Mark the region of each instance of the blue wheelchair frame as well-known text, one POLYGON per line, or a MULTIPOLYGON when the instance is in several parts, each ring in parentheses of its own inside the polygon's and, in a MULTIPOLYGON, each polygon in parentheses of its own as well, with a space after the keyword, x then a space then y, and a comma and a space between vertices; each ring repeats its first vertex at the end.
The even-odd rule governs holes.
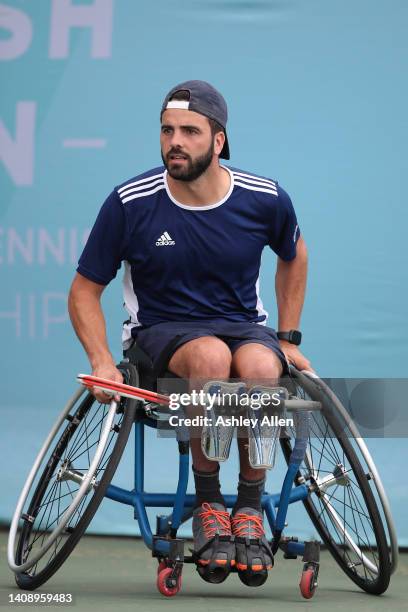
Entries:
MULTIPOLYGON (((150 363, 143 364, 140 352, 127 355, 118 367, 124 374, 125 382, 135 387, 142 386, 138 393, 122 394, 131 399, 127 414, 125 403, 112 402, 104 429, 99 432, 104 445, 97 449, 90 474, 77 470, 57 452, 76 428, 95 400, 90 394, 75 409, 76 419, 70 412, 80 399, 83 391, 78 392, 69 400, 43 446, 29 475, 15 512, 9 538, 8 559, 19 587, 33 589, 40 585, 54 573, 72 550, 87 527, 103 496, 132 507, 144 542, 158 560, 157 585, 160 592, 167 596, 175 595, 180 589, 183 563, 195 563, 199 574, 204 580, 216 584, 225 579, 229 572, 236 571, 241 581, 248 586, 261 586, 268 572, 257 572, 256 567, 231 565, 226 572, 207 571, 196 550, 189 556, 184 555, 185 540, 176 535, 180 525, 193 516, 196 495, 187 495, 189 472, 190 435, 186 425, 174 427, 162 416, 169 415, 170 406, 160 407, 163 398, 142 391, 156 391, 159 374, 166 378, 179 378, 164 368, 158 372, 150 363), (47 489, 37 485, 26 513, 22 513, 35 477, 39 470, 46 474, 45 483, 47 488, 52 478, 51 470, 58 470, 56 479, 74 481, 81 486, 69 507, 71 514, 64 513, 61 522, 28 561, 22 555, 31 536, 36 515, 47 489), (162 424, 175 432, 179 455, 177 491, 173 494, 146 492, 144 488, 144 458, 146 426, 159 430, 162 424), (72 535, 38 574, 28 572, 56 541, 68 522, 89 485, 97 491, 89 503, 75 528, 65 530, 72 535), (134 427, 135 445, 134 487, 130 490, 109 484, 119 461, 132 426, 134 427), (107 442, 107 435, 111 430, 120 434, 111 455, 109 466, 101 481, 91 480, 107 442), (67 426, 52 455, 55 459, 44 468, 40 466, 64 419, 74 423, 67 426), (153 507, 173 509, 168 515, 157 515, 154 535, 146 510, 153 507), (18 523, 21 518, 25 521, 17 545, 18 523), (124 412, 124 417, 118 417, 119 424, 112 425, 114 416, 124 412), (133 396, 149 398, 146 406, 133 396)), ((287 470, 279 493, 262 493, 261 504, 272 532, 269 552, 274 556, 280 547, 286 558, 296 558, 302 555, 303 567, 299 586, 303 597, 309 599, 315 592, 319 567, 319 541, 300 541, 295 537, 282 537, 289 504, 303 502, 315 528, 344 572, 365 592, 380 595, 388 588, 391 573, 397 566, 398 545, 388 501, 376 468, 365 444, 345 409, 327 385, 312 374, 305 375, 289 367, 289 380, 283 383, 288 392, 278 411, 295 411, 294 437, 292 425, 280 441, 287 464, 287 470), (323 505, 328 486, 348 486, 355 482, 346 476, 350 470, 355 476, 358 495, 356 512, 369 519, 370 537, 360 539, 356 530, 357 544, 349 533, 346 518, 341 522, 334 508, 329 507, 335 530, 342 537, 339 545, 320 521, 322 510, 313 503, 316 496, 323 505), (321 480, 315 473, 312 456, 308 449, 313 428, 311 416, 315 410, 320 411, 337 438, 343 453, 343 460, 335 454, 334 460, 329 459, 329 469, 321 480), (351 434, 356 442, 355 448, 346 439, 351 434), (341 553, 346 544, 353 554, 341 553), (367 507, 368 516, 359 511, 367 507), (347 429, 343 435, 342 419, 347 429), (388 533, 384 527, 383 512, 388 533)), ((252 545, 252 539, 228 534, 227 539, 247 548, 252 545)), ((237 501, 237 495, 225 495, 226 506, 231 509, 237 501)), ((257 444, 261 443, 260 432, 251 432, 257 444)), ((169 395, 167 381, 164 395, 169 395)), ((183 387, 188 381, 179 380, 183 387)), ((354 507, 350 506, 354 519, 354 507)), ((217 534, 213 538, 224 538, 217 534)))
MULTIPOLYGON (((149 493, 144 490, 144 447, 145 425, 156 428, 157 424, 151 420, 146 418, 138 421, 134 424, 135 432, 135 452, 134 485, 133 490, 127 490, 110 484, 104 496, 120 503, 132 506, 134 510, 134 518, 138 521, 142 537, 146 545, 158 556, 167 557, 170 553, 170 540, 165 539, 169 534, 171 538, 176 537, 177 531, 181 524, 191 517, 196 496, 186 493, 187 489, 190 468, 189 463, 189 443, 178 439, 179 453, 179 476, 176 494, 149 493), (174 509, 170 515, 157 515, 156 537, 153 536, 146 510, 154 507, 169 507, 174 509)), ((306 436, 296 437, 294 446, 280 493, 270 494, 265 492, 262 497, 262 507, 268 520, 274 539, 272 545, 275 553, 284 528, 289 505, 306 499, 309 493, 307 486, 303 484, 293 487, 294 481, 304 456, 307 440, 306 436)), ((285 545, 285 553, 289 556, 305 555, 305 542, 287 541, 285 545)), ((227 507, 232 508, 236 500, 236 495, 224 495, 227 507)))

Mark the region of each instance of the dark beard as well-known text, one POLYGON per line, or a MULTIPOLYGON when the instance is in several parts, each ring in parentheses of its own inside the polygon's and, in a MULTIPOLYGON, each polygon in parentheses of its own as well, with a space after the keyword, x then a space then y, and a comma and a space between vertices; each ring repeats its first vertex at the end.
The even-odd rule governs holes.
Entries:
MULTIPOLYGON (((208 168, 212 162, 213 154, 213 146, 212 143, 207 152, 193 161, 190 156, 183 153, 183 155, 186 155, 187 161, 186 167, 180 165, 178 168, 174 168, 170 171, 169 165, 165 158, 162 151, 161 154, 163 162, 170 176, 174 179, 186 182, 194 181, 200 177, 208 168)), ((168 155, 177 153, 177 151, 171 151, 168 155)))

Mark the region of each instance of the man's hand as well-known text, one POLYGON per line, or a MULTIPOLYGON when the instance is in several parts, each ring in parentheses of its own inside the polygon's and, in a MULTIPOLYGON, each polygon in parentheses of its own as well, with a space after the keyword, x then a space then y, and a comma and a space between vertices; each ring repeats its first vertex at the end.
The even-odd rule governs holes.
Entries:
MULTIPOLYGON (((93 368, 92 375, 111 380, 119 383, 123 383, 123 377, 120 371, 116 367, 113 362, 99 365, 93 368)), ((104 403, 110 403, 113 397, 98 389, 92 388, 92 392, 95 397, 99 402, 104 403)), ((115 401, 120 402, 120 395, 114 396, 115 401)))
POLYGON ((310 362, 306 357, 304 357, 296 345, 294 345, 284 340, 280 341, 280 346, 289 364, 293 365, 299 370, 308 370, 314 372, 310 362))

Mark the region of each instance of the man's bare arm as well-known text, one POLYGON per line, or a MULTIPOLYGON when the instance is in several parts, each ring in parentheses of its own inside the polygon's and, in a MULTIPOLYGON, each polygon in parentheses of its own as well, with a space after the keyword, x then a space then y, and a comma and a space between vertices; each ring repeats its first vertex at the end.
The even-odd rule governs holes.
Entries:
MULTIPOLYGON (((306 286, 308 257, 305 242, 301 236, 296 244, 296 257, 288 262, 278 258, 277 269, 275 279, 275 286, 278 310, 278 330, 285 331, 292 329, 298 329, 300 325, 300 320, 304 302, 306 286)), ((284 341, 280 341, 281 347, 288 361, 295 364, 300 369, 311 369, 310 362, 304 357, 296 346, 284 341)))
MULTIPOLYGON (((103 313, 100 300, 105 286, 93 282, 77 273, 71 287, 68 299, 68 309, 73 327, 87 354, 92 368, 92 374, 98 376, 122 382, 123 378, 115 366, 114 360, 107 343, 105 319, 103 313)), ((107 402, 111 399, 101 391, 93 391, 99 401, 107 402)))

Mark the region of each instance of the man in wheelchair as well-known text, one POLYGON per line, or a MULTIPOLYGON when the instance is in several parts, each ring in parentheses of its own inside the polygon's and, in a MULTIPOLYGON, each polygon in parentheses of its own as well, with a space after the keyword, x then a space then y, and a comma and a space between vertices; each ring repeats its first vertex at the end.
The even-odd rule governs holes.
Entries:
MULTIPOLYGON (((73 326, 87 353, 94 375, 122 382, 122 377, 109 350, 100 299, 104 289, 124 261, 124 304, 130 316, 123 329, 123 345, 126 350, 135 341, 156 365, 163 357, 163 352, 170 344, 173 348, 167 358, 167 368, 176 375, 189 380, 191 389, 199 389, 203 379, 221 381, 234 377, 251 385, 263 380, 277 381, 291 362, 299 369, 310 369, 310 362, 298 351, 301 335, 298 330, 305 292, 307 263, 307 254, 290 198, 276 181, 220 164, 219 158, 229 159, 229 145, 226 133, 227 111, 225 100, 217 90, 204 81, 189 81, 173 87, 164 100, 161 111, 161 153, 164 166, 152 169, 115 187, 102 206, 81 257, 69 296, 69 310, 73 326), (278 332, 266 325, 267 315, 259 295, 259 273, 262 251, 267 244, 278 255, 275 286, 278 311, 278 332)), ((263 574, 273 566, 273 556, 264 533, 261 505, 261 496, 265 481, 265 469, 251 467, 248 455, 248 440, 238 439, 240 466, 237 502, 229 515, 220 489, 219 464, 204 454, 200 438, 192 436, 191 441, 196 498, 193 520, 194 548, 198 567, 222 567, 228 572, 234 565, 238 571, 263 574)), ((111 398, 96 389, 94 394, 100 402, 109 402, 111 398)))

